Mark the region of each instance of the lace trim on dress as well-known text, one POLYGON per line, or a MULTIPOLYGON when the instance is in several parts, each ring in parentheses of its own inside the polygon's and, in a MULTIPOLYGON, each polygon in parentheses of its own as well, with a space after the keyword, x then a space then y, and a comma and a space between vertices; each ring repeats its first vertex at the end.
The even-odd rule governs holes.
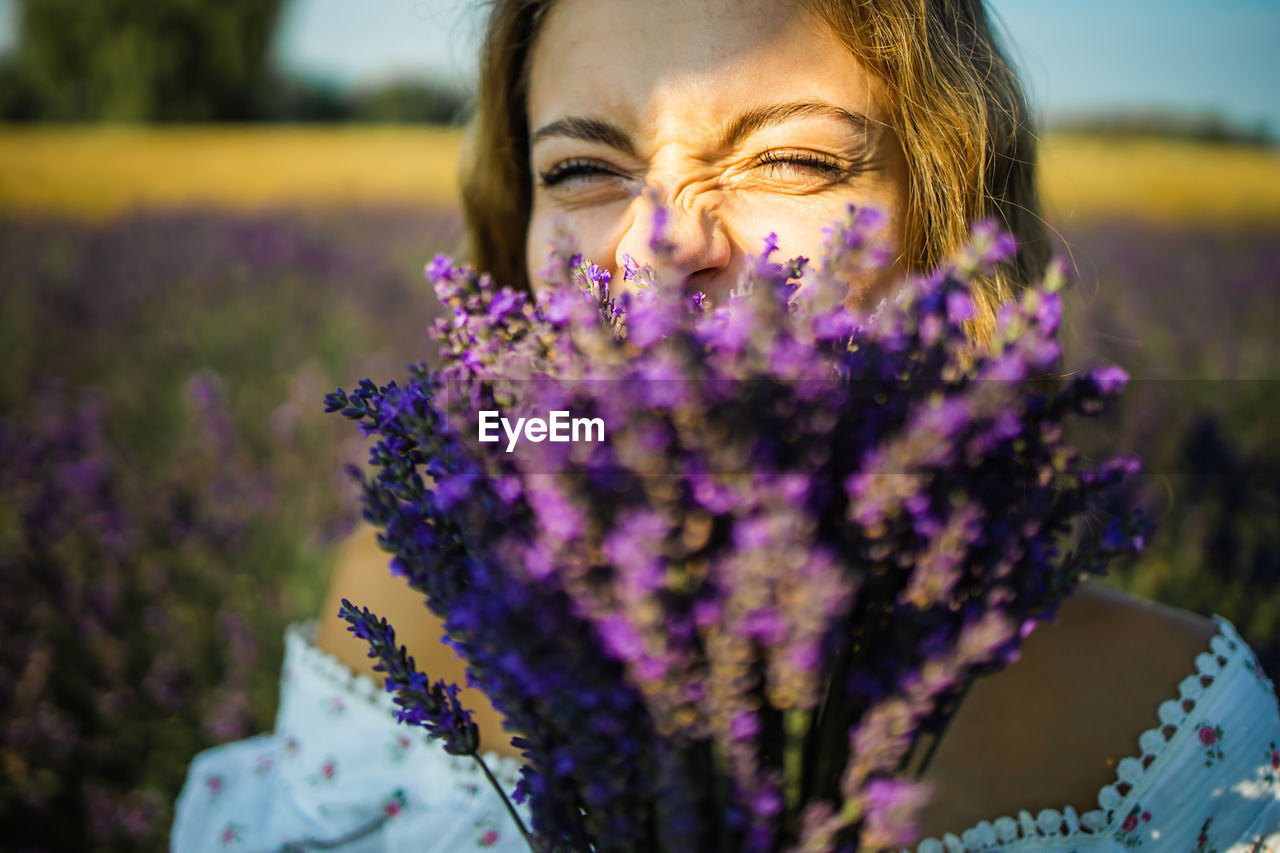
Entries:
MULTIPOLYGON (((364 699, 387 714, 394 721, 394 712, 400 708, 394 702, 393 695, 384 690, 369 675, 355 672, 337 658, 315 645, 316 620, 309 620, 288 625, 285 633, 286 653, 286 664, 309 672, 330 682, 336 690, 364 699)), ((480 756, 490 771, 508 791, 519 780, 522 763, 514 757, 503 756, 489 749, 480 756)), ((432 743, 432 739, 420 728, 396 723, 403 728, 414 730, 411 736, 419 737, 423 743, 432 743)), ((443 756, 461 761, 470 761, 468 757, 447 755, 438 745, 434 745, 443 756)))
POLYGON ((1016 819, 1005 816, 993 821, 983 821, 959 835, 947 833, 940 842, 937 838, 925 839, 916 846, 916 853, 961 853, 968 850, 998 848, 1029 838, 1048 839, 1085 838, 1107 833, 1125 816, 1126 796, 1137 787, 1148 770, 1155 765, 1187 723, 1197 705, 1212 693, 1218 676, 1240 656, 1248 653, 1248 647, 1227 620, 1215 614, 1218 631, 1209 643, 1209 651, 1200 653, 1195 660, 1196 672, 1179 683, 1179 697, 1160 704, 1158 711, 1160 725, 1144 732, 1139 739, 1140 756, 1123 758, 1117 766, 1116 781, 1101 788, 1097 798, 1099 808, 1080 815, 1069 805, 1062 810, 1044 809, 1035 817, 1024 809, 1016 819))

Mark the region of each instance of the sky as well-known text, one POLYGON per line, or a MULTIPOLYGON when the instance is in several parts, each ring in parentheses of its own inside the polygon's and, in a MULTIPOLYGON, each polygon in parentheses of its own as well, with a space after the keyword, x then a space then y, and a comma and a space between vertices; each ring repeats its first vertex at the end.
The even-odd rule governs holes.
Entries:
MULTIPOLYGON (((1280 2, 1273 0, 1107 0, 988 0, 988 7, 1003 24, 1012 53, 1037 108, 1045 117, 1103 108, 1169 108, 1200 112, 1214 111, 1249 127, 1265 122, 1274 136, 1280 137, 1280 57, 1275 40, 1280 31, 1280 2)), ((484 3, 479 0, 287 0, 275 47, 276 61, 285 68, 342 86, 373 82, 399 75, 428 75, 465 87, 472 81, 484 3)), ((0 0, 0 52, 14 42, 16 0, 0 0)))

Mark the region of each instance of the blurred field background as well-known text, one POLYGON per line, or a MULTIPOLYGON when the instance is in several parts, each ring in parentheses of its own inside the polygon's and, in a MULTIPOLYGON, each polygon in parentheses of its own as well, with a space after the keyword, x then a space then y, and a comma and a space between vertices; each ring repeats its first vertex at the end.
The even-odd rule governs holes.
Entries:
MULTIPOLYGON (((430 354, 424 333, 435 312, 421 265, 460 239, 455 170, 466 93, 400 79, 377 89, 336 89, 277 75, 262 59, 276 3, 241 0, 207 7, 217 26, 145 3, 28 0, 15 47, 0 74, 0 346, 0 708, 0 838, 12 850, 133 850, 165 848, 173 800, 195 751, 272 728, 284 625, 317 614, 335 550, 357 520, 354 492, 341 466, 364 458, 364 442, 339 417, 322 415, 323 393, 367 376, 383 382, 430 354), (225 69, 116 73, 102 51, 161 49, 181 31, 192 45, 211 45, 220 26, 259 57, 225 69)), ((1051 128, 1041 140, 1048 219, 1079 276, 1070 297, 1069 362, 1115 361, 1136 377, 1127 402, 1111 421, 1080 436, 1096 452, 1131 450, 1147 459, 1140 489, 1160 528, 1146 553, 1109 582, 1197 612, 1230 617, 1280 675, 1280 400, 1280 155, 1269 137, 1211 120, 1129 122, 1113 117, 1051 128)))

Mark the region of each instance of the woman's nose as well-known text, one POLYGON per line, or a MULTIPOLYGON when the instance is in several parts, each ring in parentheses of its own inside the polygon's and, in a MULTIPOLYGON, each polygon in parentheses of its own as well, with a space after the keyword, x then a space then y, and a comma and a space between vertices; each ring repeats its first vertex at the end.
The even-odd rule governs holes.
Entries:
POLYGON ((637 264, 648 264, 654 268, 659 281, 669 285, 678 285, 685 292, 701 291, 710 295, 720 280, 725 278, 733 255, 731 240, 713 211, 701 204, 667 204, 656 190, 649 188, 635 202, 636 208, 628 227, 619 240, 616 249, 615 270, 622 271, 628 254, 637 264))

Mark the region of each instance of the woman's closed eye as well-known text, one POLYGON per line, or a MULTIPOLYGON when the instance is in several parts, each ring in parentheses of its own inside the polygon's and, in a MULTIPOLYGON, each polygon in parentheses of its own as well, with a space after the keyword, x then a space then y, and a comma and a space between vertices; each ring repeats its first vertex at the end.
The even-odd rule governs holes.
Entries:
POLYGON ((619 170, 600 161, 587 158, 574 158, 558 163, 548 170, 538 172, 542 187, 549 188, 567 184, 584 183, 591 183, 603 177, 624 179, 628 177, 619 170))
POLYGON ((763 169, 769 177, 780 178, 794 177, 809 178, 814 176, 836 178, 845 176, 849 170, 845 165, 833 158, 813 151, 786 151, 768 150, 758 157, 754 166, 763 169))

